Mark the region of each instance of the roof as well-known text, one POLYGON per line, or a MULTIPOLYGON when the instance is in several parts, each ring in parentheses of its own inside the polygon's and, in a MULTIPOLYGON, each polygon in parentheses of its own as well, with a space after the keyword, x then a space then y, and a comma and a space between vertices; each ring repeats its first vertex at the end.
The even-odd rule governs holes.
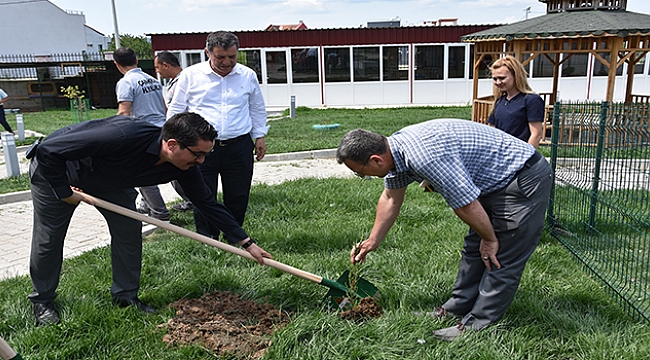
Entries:
POLYGON ((585 10, 583 11, 571 11, 552 13, 519 22, 490 29, 462 36, 461 41, 471 42, 520 39, 572 37, 594 35, 600 36, 608 34, 614 36, 626 36, 630 34, 650 35, 650 15, 620 10, 585 10))
POLYGON ((303 30, 307 29, 307 26, 302 22, 298 23, 300 24, 293 24, 279 25, 271 24, 263 31, 280 31, 299 30, 303 30))

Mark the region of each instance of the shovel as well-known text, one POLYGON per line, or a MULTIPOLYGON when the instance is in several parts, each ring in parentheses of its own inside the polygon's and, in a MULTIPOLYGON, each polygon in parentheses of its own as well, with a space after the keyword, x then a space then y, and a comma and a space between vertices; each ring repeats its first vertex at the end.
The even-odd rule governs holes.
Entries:
MULTIPOLYGON (((346 270, 337 281, 330 280, 322 277, 296 268, 271 259, 264 258, 264 264, 295 276, 331 288, 325 296, 331 298, 332 304, 340 309, 350 309, 360 298, 371 297, 378 299, 380 295, 377 288, 373 284, 362 278, 356 278, 356 289, 349 289, 348 284, 349 271, 346 270)), ((75 191, 77 194, 81 195, 85 202, 133 219, 145 222, 170 231, 180 235, 188 237, 203 243, 251 260, 256 261, 254 257, 244 250, 186 229, 122 207, 81 192, 75 191)))
POLYGON ((0 359, 5 360, 22 360, 23 358, 12 349, 1 336, 0 338, 0 359))

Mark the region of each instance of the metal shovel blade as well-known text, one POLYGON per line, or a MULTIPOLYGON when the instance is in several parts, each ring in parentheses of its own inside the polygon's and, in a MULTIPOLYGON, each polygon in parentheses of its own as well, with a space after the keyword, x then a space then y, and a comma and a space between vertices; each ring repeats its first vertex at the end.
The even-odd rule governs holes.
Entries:
POLYGON ((362 298, 371 297, 378 299, 380 298, 380 294, 378 290, 374 285, 363 278, 359 277, 356 282, 354 291, 350 289, 349 278, 349 270, 346 270, 335 282, 341 286, 329 286, 330 289, 324 298, 330 299, 332 305, 342 310, 349 310, 357 300, 362 298))

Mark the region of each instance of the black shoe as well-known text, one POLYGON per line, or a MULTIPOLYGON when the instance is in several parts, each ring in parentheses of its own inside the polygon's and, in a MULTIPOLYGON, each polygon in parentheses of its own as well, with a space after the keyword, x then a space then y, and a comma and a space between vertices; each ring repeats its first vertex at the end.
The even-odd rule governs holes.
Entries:
POLYGON ((59 313, 55 310, 53 301, 46 303, 35 303, 33 308, 37 326, 43 325, 56 324, 60 323, 59 313))
POLYGON ((121 307, 135 306, 139 311, 147 313, 155 314, 157 313, 156 309, 150 306, 143 302, 137 297, 126 299, 113 297, 113 303, 121 307))

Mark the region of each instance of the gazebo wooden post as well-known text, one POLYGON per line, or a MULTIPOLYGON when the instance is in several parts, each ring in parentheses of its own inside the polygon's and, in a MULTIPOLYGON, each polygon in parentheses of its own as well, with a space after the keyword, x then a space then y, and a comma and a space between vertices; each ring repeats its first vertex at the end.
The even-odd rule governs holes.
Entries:
POLYGON ((559 53, 554 53, 553 55, 552 53, 553 59, 553 79, 552 92, 549 99, 550 104, 554 104, 557 100, 557 96, 559 84, 559 69, 560 63, 559 59, 560 55, 559 53))
POLYGON ((607 86, 606 101, 612 103, 613 101, 615 85, 619 51, 622 47, 623 38, 617 36, 615 37, 611 37, 608 39, 610 50, 609 69, 607 86))

